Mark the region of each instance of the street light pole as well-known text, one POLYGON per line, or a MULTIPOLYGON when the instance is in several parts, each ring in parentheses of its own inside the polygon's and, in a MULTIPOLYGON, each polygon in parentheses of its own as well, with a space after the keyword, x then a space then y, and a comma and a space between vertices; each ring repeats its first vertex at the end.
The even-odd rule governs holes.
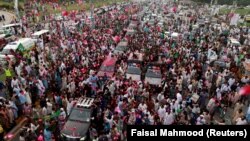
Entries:
POLYGON ((16 12, 17 19, 20 20, 20 17, 18 7, 18 0, 14 0, 14 8, 16 12))

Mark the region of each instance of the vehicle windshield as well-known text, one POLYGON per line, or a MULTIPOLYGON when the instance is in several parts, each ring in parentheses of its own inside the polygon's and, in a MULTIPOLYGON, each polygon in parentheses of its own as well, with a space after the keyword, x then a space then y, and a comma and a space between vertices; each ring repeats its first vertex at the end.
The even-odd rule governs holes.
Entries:
POLYGON ((113 72, 114 70, 114 66, 113 65, 111 66, 101 66, 100 70, 106 72, 113 72))
POLYGON ((71 113, 69 119, 70 120, 84 122, 90 122, 91 114, 89 109, 79 108, 74 108, 71 113))
POLYGON ((10 50, 11 51, 10 49, 3 49, 0 53, 0 54, 5 55, 5 54, 10 55, 11 54, 10 50))

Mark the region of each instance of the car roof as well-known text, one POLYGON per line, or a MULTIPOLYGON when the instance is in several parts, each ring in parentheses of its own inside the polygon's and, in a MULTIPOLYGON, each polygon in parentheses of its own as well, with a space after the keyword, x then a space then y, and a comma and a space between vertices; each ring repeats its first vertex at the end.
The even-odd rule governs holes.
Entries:
POLYGON ((103 63, 102 65, 105 66, 111 66, 115 65, 117 59, 115 58, 107 58, 103 63))
POLYGON ((160 78, 162 78, 161 71, 159 70, 155 70, 148 68, 146 75, 146 77, 160 78))
POLYGON ((92 98, 84 97, 84 98, 82 97, 78 99, 76 106, 80 108, 88 108, 92 106, 94 102, 94 98, 92 98))
POLYGON ((128 42, 126 41, 123 41, 119 42, 117 46, 128 46, 128 42))
POLYGON ((34 36, 39 36, 45 33, 49 32, 49 30, 42 30, 38 31, 32 34, 34 36))
POLYGON ((4 49, 16 49, 20 43, 23 43, 27 41, 32 40, 31 38, 22 38, 18 40, 10 43, 5 46, 4 49))
POLYGON ((142 71, 141 70, 139 67, 129 66, 128 65, 127 73, 130 74, 139 74, 140 75, 142 71))
POLYGON ((22 24, 18 23, 13 23, 15 24, 10 24, 2 26, 2 28, 12 27, 16 26, 20 26, 22 24))

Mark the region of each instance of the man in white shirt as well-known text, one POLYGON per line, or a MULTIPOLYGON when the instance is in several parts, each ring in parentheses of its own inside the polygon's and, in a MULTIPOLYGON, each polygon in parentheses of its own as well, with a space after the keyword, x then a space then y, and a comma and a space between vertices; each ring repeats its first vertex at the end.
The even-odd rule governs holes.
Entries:
POLYGON ((166 112, 166 107, 165 109, 164 105, 161 105, 159 109, 158 110, 158 114, 160 118, 161 122, 162 121, 164 117, 166 112))
POLYGON ((182 101, 182 95, 179 93, 177 93, 176 98, 178 102, 178 103, 182 101))
POLYGON ((163 100, 164 98, 164 97, 163 93, 159 93, 157 97, 157 99, 159 102, 163 100))
POLYGON ((19 80, 15 77, 14 76, 11 82, 11 87, 14 88, 14 86, 19 86, 19 80))
POLYGON ((52 112, 52 106, 53 106, 49 99, 46 99, 47 103, 47 114, 51 114, 52 112))
POLYGON ((247 118, 243 116, 243 117, 238 118, 236 121, 236 125, 247 125, 248 123, 246 119, 247 118))
POLYGON ((47 111, 46 107, 43 107, 42 110, 42 115, 45 116, 48 114, 47 111))
POLYGON ((166 125, 170 125, 174 123, 174 116, 172 112, 167 112, 164 117, 164 123, 162 124, 166 125))
POLYGON ((241 81, 242 83, 246 84, 246 83, 250 82, 250 78, 249 80, 248 76, 246 76, 242 78, 241 81))
POLYGON ((235 83, 235 79, 234 78, 230 78, 228 81, 228 83, 230 87, 235 83))
POLYGON ((139 104, 138 109, 143 112, 145 112, 147 110, 147 106, 145 102, 143 100, 143 102, 139 104))

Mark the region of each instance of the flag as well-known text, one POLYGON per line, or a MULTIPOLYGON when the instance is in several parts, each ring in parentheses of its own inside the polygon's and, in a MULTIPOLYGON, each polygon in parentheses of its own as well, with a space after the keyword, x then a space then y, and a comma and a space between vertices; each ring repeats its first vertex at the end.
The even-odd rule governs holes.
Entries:
POLYGON ((234 16, 234 13, 229 13, 228 16, 230 19, 234 16))
POLYGON ((237 26, 237 24, 240 18, 240 15, 238 14, 234 14, 232 18, 231 17, 230 25, 234 25, 237 26))
POLYGON ((177 7, 175 5, 172 9, 172 12, 176 13, 177 11, 177 7))
POLYGON ((117 44, 120 40, 120 37, 118 36, 112 37, 112 38, 117 44))
POLYGON ((113 32, 113 30, 111 29, 107 29, 106 32, 108 34, 112 34, 113 32))
POLYGON ((88 44, 87 40, 84 40, 83 43, 84 45, 88 45, 88 44))
POLYGON ((249 95, 250 93, 250 85, 245 85, 247 86, 242 87, 239 92, 240 95, 249 95))
POLYGON ((78 0, 78 4, 83 4, 83 1, 82 0, 78 0))
POLYGON ((21 52, 25 51, 24 46, 20 43, 18 46, 18 50, 21 52))
POLYGON ((69 13, 68 12, 64 10, 63 12, 62 10, 62 16, 68 16, 69 13))

